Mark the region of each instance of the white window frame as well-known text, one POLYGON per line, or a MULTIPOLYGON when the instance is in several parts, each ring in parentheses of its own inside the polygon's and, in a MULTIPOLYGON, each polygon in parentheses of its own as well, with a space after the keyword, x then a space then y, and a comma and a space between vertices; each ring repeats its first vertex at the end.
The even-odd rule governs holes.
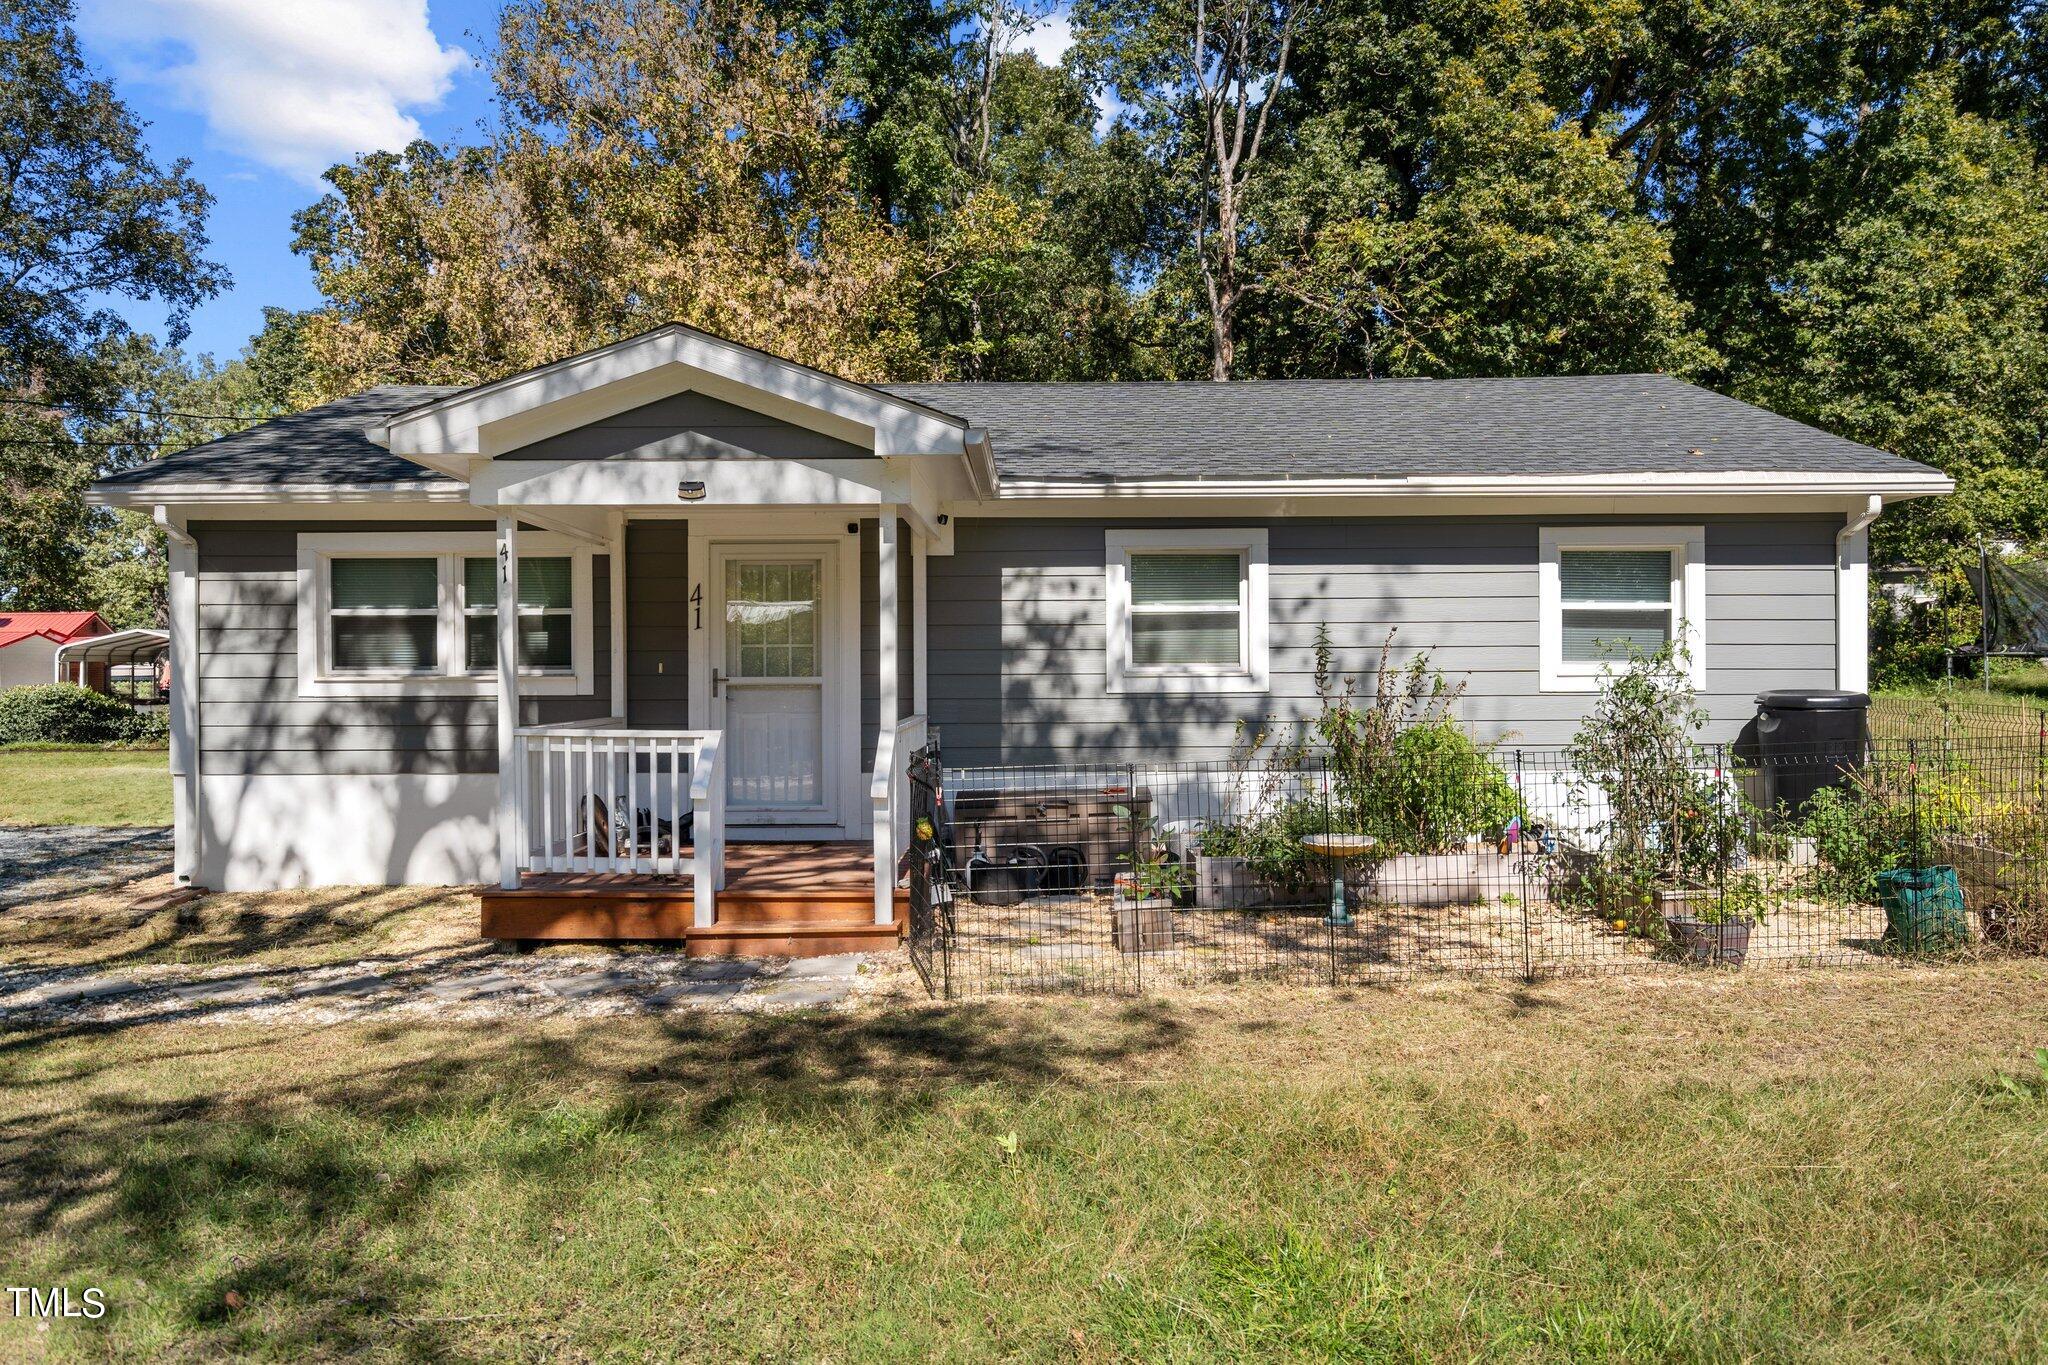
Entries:
POLYGON ((1697 690, 1706 685, 1706 566, 1704 526, 1698 525, 1641 525, 1623 526, 1542 527, 1540 534, 1539 589, 1540 689, 1545 692, 1596 692, 1617 666, 1615 661, 1566 661, 1563 657, 1563 609, 1559 561, 1561 552, 1581 550, 1662 550, 1671 556, 1669 609, 1673 612, 1674 636, 1685 648, 1688 677, 1697 690))
POLYGON ((1118 529, 1105 531, 1106 660, 1107 692, 1112 695, 1266 693, 1270 689, 1268 532, 1260 528, 1118 529), (1141 668, 1131 664, 1131 555, 1157 552, 1234 553, 1241 557, 1239 613, 1242 656, 1234 667, 1186 664, 1141 668))
MULTIPOLYGON (((464 559, 497 556, 496 535, 491 532, 302 533, 297 537, 296 644, 299 697, 495 696, 496 674, 466 672, 465 623, 461 592, 464 559), (437 563, 437 668, 433 673, 336 671, 332 663, 331 560, 364 557, 433 558, 437 563)), ((522 696, 590 695, 594 685, 592 550, 588 545, 549 533, 522 530, 519 539, 520 558, 569 558, 571 562, 571 670, 520 669, 522 696)))

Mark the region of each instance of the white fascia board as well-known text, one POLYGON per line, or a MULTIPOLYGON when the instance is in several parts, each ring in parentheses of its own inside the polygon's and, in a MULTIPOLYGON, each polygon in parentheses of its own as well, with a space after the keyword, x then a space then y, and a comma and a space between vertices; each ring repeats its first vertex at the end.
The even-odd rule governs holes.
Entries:
POLYGON ((469 488, 463 483, 425 480, 371 485, 183 484, 95 485, 86 491, 87 505, 117 508, 142 508, 160 504, 196 507, 223 507, 244 508, 273 505, 435 504, 467 504, 470 500, 469 488))
POLYGON ((1651 473, 1522 477, 1431 476, 1349 479, 1079 481, 1004 479, 999 501, 1072 500, 1303 498, 1396 499, 1418 497, 1464 497, 1508 499, 1583 497, 1591 495, 1739 495, 1743 496, 1880 495, 1891 501, 1952 493, 1955 482, 1943 475, 1906 473, 1885 475, 1739 471, 1713 474, 1651 473))
POLYGON ((872 460, 662 460, 576 461, 499 461, 477 470, 470 497, 479 507, 593 507, 706 509, 715 507, 870 506, 896 499, 885 463, 872 460), (681 501, 678 488, 685 483, 703 483, 706 496, 694 501, 681 501))
POLYGON ((499 436, 523 443, 539 438, 514 425, 526 414, 553 404, 572 404, 600 390, 624 384, 617 397, 649 402, 656 389, 692 388, 715 394, 739 385, 749 394, 749 405, 772 416, 788 416, 801 408, 813 426, 857 427, 871 434, 872 447, 878 455, 963 455, 965 422, 835 376, 673 323, 663 328, 425 404, 369 430, 370 439, 403 456, 426 461, 497 451, 486 449, 484 434, 498 424, 507 424, 499 436))

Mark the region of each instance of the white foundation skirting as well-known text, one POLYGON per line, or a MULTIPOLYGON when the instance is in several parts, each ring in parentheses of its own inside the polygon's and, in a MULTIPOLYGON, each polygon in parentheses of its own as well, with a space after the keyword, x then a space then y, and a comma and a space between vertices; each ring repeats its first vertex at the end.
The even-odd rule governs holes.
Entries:
POLYGON ((497 840, 494 825, 497 782, 494 774, 319 776, 309 775, 205 776, 201 783, 203 832, 197 883, 218 890, 261 890, 332 885, 469 884, 496 881, 497 840))

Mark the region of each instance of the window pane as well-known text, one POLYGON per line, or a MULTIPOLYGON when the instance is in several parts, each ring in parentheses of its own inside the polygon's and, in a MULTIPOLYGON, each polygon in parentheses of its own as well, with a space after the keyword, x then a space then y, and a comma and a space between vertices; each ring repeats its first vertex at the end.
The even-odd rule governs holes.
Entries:
POLYGON ((495 609, 496 595, 495 558, 467 558, 464 562, 464 608, 495 609))
POLYGON ((1185 664, 1235 666, 1240 662, 1239 619, 1235 610, 1228 613, 1208 612, 1181 612, 1132 615, 1132 665, 1145 668, 1185 664))
POLYGON ((522 667, 567 670, 571 665, 571 618, 558 614, 548 616, 522 615, 519 625, 520 655, 522 667))
POLYGON ((432 616, 394 617, 361 617, 339 616, 333 618, 333 667, 340 671, 432 671, 437 669, 437 619, 432 616))
POLYGON ((1671 614, 1669 610, 1651 611, 1567 610, 1562 613, 1563 659, 1568 662, 1594 662, 1627 657, 1629 643, 1645 653, 1653 653, 1670 639, 1671 614))
POLYGON ((1238 602, 1242 559, 1235 553, 1156 553, 1130 555, 1132 601, 1136 605, 1238 602))
MULTIPOLYGON (((571 560, 566 557, 539 557, 519 560, 520 601, 521 607, 568 609, 571 605, 571 560)), ((494 610, 496 601, 495 558, 469 558, 464 560, 464 604, 466 608, 494 610)))
POLYGON ((566 557, 521 558, 519 565, 519 599, 521 607, 568 609, 571 605, 571 588, 570 559, 566 557))
POLYGON ((1566 602, 1642 602, 1670 600, 1673 556, 1665 550, 1563 550, 1559 556, 1560 596, 1566 602))
POLYGON ((438 604, 437 562, 432 558, 361 558, 331 560, 331 596, 333 608, 432 609, 438 604))
POLYGON ((473 616, 465 619, 465 669, 474 672, 495 671, 497 658, 496 641, 496 617, 494 613, 487 616, 473 616))
MULTIPOLYGON (((562 614, 542 615, 522 613, 519 628, 521 667, 567 671, 572 666, 571 618, 562 614)), ((496 614, 487 615, 467 617, 465 621, 465 668, 473 673, 495 671, 497 659, 496 614)))

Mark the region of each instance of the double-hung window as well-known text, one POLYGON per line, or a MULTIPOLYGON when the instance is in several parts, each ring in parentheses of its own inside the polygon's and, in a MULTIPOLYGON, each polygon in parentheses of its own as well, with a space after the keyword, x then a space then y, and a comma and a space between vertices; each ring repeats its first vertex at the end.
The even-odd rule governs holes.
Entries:
MULTIPOLYGON (((568 557, 520 557, 517 612, 520 668, 550 672, 568 672, 572 666, 572 559, 568 557)), ((497 663, 497 565, 494 557, 471 557, 464 560, 463 595, 465 667, 472 673, 494 673, 497 663)))
POLYGON ((336 675, 430 675, 439 672, 440 574, 435 557, 341 557, 329 560, 329 666, 336 675))
POLYGON ((1109 692, 1264 692, 1267 687, 1267 540, 1263 528, 1224 530, 1111 530, 1106 537, 1106 668, 1109 692))
MULTIPOLYGON (((302 533, 298 538, 297 672, 299 694, 307 697, 493 693, 497 663, 497 537, 487 532, 302 533)), ((518 625, 520 688, 532 696, 587 693, 594 684, 591 551, 549 533, 527 532, 519 536, 518 625)))
POLYGON ((1544 528, 1541 535, 1541 686, 1548 691, 1596 690, 1606 675, 1634 653, 1651 654, 1676 641, 1682 652, 1681 665, 1699 686, 1704 684, 1704 533, 1698 526, 1544 528))

